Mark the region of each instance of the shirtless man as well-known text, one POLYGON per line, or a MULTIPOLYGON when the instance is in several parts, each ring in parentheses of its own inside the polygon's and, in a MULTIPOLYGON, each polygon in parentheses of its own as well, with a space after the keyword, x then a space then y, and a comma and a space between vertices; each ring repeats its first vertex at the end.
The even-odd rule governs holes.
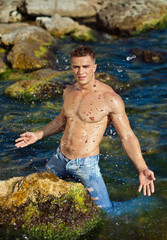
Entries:
POLYGON ((95 79, 95 73, 97 65, 95 63, 95 55, 92 49, 87 46, 80 46, 71 52, 70 58, 71 62, 71 70, 76 81, 74 85, 67 87, 64 92, 63 97, 64 102, 60 114, 45 127, 41 130, 36 132, 27 132, 20 135, 20 138, 16 139, 16 147, 25 147, 41 139, 64 131, 60 144, 53 156, 46 164, 46 170, 55 173, 59 178, 70 176, 74 177, 83 183, 88 190, 90 195, 97 205, 104 209, 112 206, 109 196, 98 165, 99 155, 99 145, 109 121, 111 120, 121 140, 124 150, 139 172, 139 177, 140 185, 138 190, 140 193, 143 187, 143 194, 150 196, 154 191, 154 185, 153 181, 155 180, 154 173, 150 170, 148 168, 143 158, 138 140, 131 128, 126 114, 124 104, 120 96, 114 92, 112 88, 105 84, 95 79))

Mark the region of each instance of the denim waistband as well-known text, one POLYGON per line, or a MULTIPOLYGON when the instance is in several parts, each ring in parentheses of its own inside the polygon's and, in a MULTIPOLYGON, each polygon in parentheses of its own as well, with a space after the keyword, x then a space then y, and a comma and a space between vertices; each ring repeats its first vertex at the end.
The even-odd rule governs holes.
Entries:
POLYGON ((61 152, 60 147, 61 146, 58 146, 57 150, 57 154, 61 157, 62 160, 62 158, 67 162, 74 160, 80 161, 87 160, 91 160, 92 161, 93 160, 98 161, 99 159, 99 154, 93 156, 81 158, 74 159, 70 159, 68 158, 61 152))

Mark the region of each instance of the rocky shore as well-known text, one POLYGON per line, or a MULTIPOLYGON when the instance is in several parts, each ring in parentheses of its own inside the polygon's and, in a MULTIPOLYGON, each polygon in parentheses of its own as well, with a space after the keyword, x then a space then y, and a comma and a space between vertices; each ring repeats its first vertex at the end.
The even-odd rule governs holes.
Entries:
MULTIPOLYGON (((64 38, 66 36, 70 36, 77 42, 84 41, 86 42, 97 41, 96 33, 102 31, 114 35, 127 37, 154 29, 167 28, 167 4, 166 0, 113 0, 115 1, 107 0, 74 0, 70 1, 66 0, 62 1, 58 0, 39 1, 21 0, 14 1, 10 0, 2 0, 0 7, 0 69, 1 79, 7 79, 14 70, 16 72, 21 71, 32 72, 41 69, 51 69, 51 61, 56 59, 56 55, 52 52, 52 47, 56 45, 56 39, 64 38), (94 27, 89 27, 93 24, 94 27)), ((38 78, 30 79, 35 81, 18 83, 17 84, 18 93, 8 93, 12 90, 12 86, 5 90, 5 94, 12 97, 20 98, 20 91, 22 94, 25 86, 29 86, 34 89, 39 84, 41 89, 37 95, 44 99, 46 91, 53 92, 50 94, 52 97, 54 91, 60 94, 66 85, 57 86, 60 83, 46 82, 44 77, 39 80, 45 82, 39 82, 38 78)), ((151 51, 146 51, 142 49, 134 50, 138 58, 144 61, 148 61, 157 63, 163 61, 164 57, 162 53, 158 53, 151 51)), ((25 93, 23 99, 30 95, 25 93)), ((59 74, 56 70, 55 75, 59 74)), ((51 70, 48 70, 49 75, 51 70)))

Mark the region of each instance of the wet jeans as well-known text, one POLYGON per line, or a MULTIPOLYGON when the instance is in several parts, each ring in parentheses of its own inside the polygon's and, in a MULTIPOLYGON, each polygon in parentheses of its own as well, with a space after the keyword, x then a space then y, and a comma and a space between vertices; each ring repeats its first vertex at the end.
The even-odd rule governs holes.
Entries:
POLYGON ((97 155, 89 157, 76 159, 71 160, 65 157, 61 152, 59 146, 56 151, 53 155, 51 159, 47 162, 46 167, 49 171, 53 172, 56 176, 60 178, 64 178, 71 177, 77 179, 77 181, 81 182, 88 190, 89 194, 98 206, 104 209, 106 208, 110 208, 112 204, 111 204, 106 187, 104 181, 100 172, 100 169, 98 165, 99 157, 99 155, 97 155))

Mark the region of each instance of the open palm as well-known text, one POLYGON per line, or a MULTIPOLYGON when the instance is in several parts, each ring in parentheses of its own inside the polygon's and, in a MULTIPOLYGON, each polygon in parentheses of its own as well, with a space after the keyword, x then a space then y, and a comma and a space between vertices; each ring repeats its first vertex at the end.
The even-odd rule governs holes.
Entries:
POLYGON ((153 182, 155 179, 154 174, 151 170, 147 169, 139 173, 139 177, 140 185, 138 190, 140 193, 143 188, 143 194, 146 195, 146 193, 149 197, 151 194, 152 193, 154 193, 154 182, 153 182))

